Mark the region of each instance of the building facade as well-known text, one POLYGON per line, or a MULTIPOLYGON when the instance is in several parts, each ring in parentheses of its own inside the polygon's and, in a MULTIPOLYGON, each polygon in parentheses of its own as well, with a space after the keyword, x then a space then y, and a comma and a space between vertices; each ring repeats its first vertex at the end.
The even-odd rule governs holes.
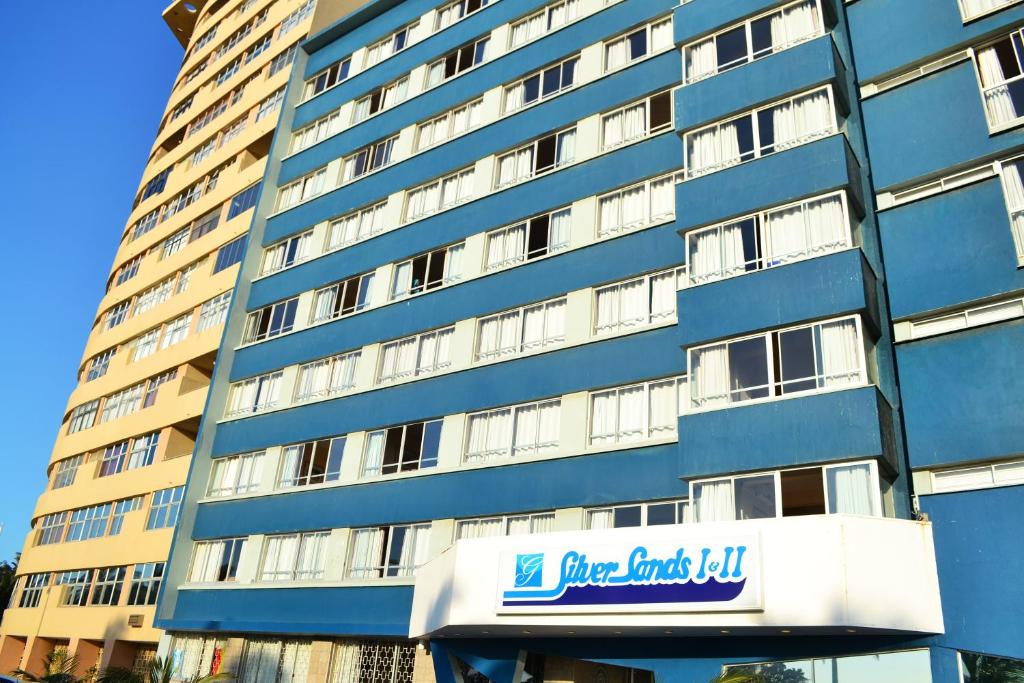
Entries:
POLYGON ((297 58, 233 299, 156 617, 180 677, 226 668, 246 683, 705 681, 735 667, 793 683, 983 682, 1021 665, 1024 597, 1015 576, 1021 512, 1022 264, 1020 138, 1024 5, 1016 0, 377 0, 357 7, 325 2, 297 58), (951 375, 960 391, 940 390, 951 375))
POLYGON ((152 619, 227 310, 292 60, 312 21, 313 0, 194 0, 174 2, 163 17, 186 51, 123 233, 81 362, 78 384, 72 393, 46 470, 47 484, 35 508, 18 569, 18 585, 0 630, 0 672, 21 668, 39 674, 44 655, 62 646, 78 657, 80 674, 113 666, 143 669, 155 654, 160 634, 152 619))

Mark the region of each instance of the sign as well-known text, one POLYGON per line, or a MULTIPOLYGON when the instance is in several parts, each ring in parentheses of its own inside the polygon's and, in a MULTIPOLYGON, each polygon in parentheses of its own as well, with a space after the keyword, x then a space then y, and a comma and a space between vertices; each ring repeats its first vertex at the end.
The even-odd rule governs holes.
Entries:
POLYGON ((501 553, 496 613, 569 613, 746 611, 762 609, 759 535, 751 534, 711 539, 688 539, 680 542, 668 537, 642 543, 628 542, 570 545, 530 548, 530 539, 521 540, 522 551, 501 553))

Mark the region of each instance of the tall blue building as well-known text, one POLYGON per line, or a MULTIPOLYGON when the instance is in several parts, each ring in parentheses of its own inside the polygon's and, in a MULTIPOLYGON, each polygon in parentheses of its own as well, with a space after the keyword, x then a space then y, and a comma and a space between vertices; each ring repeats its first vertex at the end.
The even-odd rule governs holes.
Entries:
POLYGON ((1018 578, 1024 478, 1024 157, 1024 44, 1021 0, 458 0, 375 0, 354 6, 323 0, 291 80, 211 388, 157 617, 178 678, 225 668, 247 683, 701 682, 735 669, 785 683, 899 683, 1013 681, 1024 669, 1024 591, 1018 578))

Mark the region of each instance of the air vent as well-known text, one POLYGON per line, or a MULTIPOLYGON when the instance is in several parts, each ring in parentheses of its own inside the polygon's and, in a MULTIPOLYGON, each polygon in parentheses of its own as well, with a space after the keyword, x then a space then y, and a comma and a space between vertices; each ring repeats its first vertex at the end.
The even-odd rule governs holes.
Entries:
POLYGON ((138 614, 128 615, 128 625, 131 627, 142 627, 143 625, 144 615, 138 614))

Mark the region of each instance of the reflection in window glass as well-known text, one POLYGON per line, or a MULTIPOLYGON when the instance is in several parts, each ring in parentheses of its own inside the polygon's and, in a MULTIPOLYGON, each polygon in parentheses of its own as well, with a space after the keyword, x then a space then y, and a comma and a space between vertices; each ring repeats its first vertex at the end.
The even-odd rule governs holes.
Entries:
MULTIPOLYGON (((760 680, 766 683, 932 683, 929 649, 821 659, 739 665, 726 667, 728 672, 740 672, 758 675, 760 680)), ((977 683, 987 680, 998 681, 1013 681, 1012 677, 1004 679, 965 679, 977 683)))

